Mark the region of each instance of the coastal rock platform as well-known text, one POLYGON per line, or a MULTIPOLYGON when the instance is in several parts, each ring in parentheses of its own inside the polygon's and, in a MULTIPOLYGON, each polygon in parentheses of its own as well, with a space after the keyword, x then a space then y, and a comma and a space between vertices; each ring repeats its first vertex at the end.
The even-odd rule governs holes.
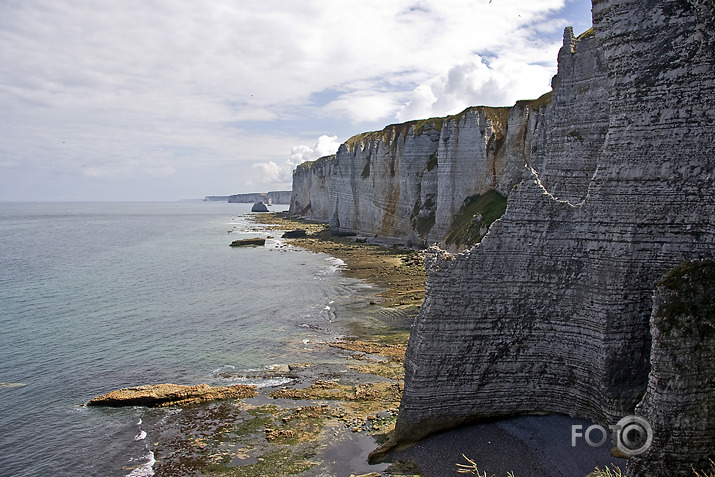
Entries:
POLYGON ((257 393, 254 386, 240 385, 222 386, 214 387, 206 384, 192 385, 158 384, 134 387, 117 390, 94 398, 87 403, 88 406, 101 406, 112 407, 135 406, 158 407, 194 404, 206 401, 255 397, 257 393))

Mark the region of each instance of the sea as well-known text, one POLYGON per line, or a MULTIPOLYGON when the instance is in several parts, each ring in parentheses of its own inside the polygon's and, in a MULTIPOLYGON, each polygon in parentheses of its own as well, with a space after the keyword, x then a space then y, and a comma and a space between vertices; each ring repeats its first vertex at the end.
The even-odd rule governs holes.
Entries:
POLYGON ((90 398, 121 388, 160 383, 226 385, 240 383, 267 386, 281 384, 274 379, 225 378, 242 370, 262 370, 278 364, 310 361, 313 345, 349 334, 352 325, 365 317, 364 296, 376 293, 369 284, 338 273, 344 264, 336 258, 299 249, 278 238, 269 238, 264 247, 229 247, 232 240, 261 236, 280 237, 280 232, 268 231, 249 217, 250 204, 191 201, 147 203, 0 203, 0 476, 152 476, 154 460, 150 422, 156 423, 177 410, 119 409, 85 407, 90 398))

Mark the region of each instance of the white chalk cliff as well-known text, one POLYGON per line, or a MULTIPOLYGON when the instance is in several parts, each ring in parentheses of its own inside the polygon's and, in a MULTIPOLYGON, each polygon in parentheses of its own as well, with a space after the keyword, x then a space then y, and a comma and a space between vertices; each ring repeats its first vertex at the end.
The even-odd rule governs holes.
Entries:
POLYGON ((661 291, 654 311, 653 290, 664 275, 686 261, 707 259, 715 255, 715 7, 712 0, 593 0, 593 29, 577 38, 567 27, 551 97, 519 102, 511 108, 470 108, 460 115, 389 126, 382 131, 353 137, 335 155, 298 168, 295 173, 291 211, 329 222, 336 231, 370 234, 415 245, 439 244, 454 251, 479 242, 456 256, 435 248, 427 257, 428 278, 425 302, 412 330, 406 358, 405 389, 393 443, 412 441, 442 429, 483 418, 538 413, 560 413, 589 418, 607 426, 636 411, 664 426, 690 426, 697 419, 706 423, 671 430, 674 442, 655 439, 647 458, 631 459, 629 477, 691 475, 690 465, 704 466, 715 448, 715 365, 674 357, 677 352, 713 357, 714 311, 691 313, 671 320, 699 333, 664 332, 651 316, 658 316, 668 294, 661 291), (679 393, 689 404, 680 409, 668 408, 673 398, 663 389, 679 393), (507 197, 505 212, 499 210, 500 197, 507 197))

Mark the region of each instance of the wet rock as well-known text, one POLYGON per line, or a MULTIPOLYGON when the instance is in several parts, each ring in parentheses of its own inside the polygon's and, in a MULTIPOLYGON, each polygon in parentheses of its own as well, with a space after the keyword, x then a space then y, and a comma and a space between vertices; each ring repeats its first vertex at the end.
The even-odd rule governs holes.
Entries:
POLYGON ((252 207, 251 212, 269 212, 269 210, 266 205, 262 202, 256 202, 252 207))
POLYGON ((231 247, 246 246, 264 246, 266 239, 262 238, 249 238, 247 239, 241 239, 233 241, 230 245, 231 247))
POLYGON ((222 387, 213 387, 206 384, 193 385, 189 386, 172 384, 157 384, 121 389, 94 398, 87 403, 88 406, 99 406, 114 407, 135 406, 158 407, 194 404, 206 401, 229 399, 238 399, 252 397, 257 395, 255 386, 237 385, 222 387))
POLYGON ((306 231, 302 229, 296 229, 294 230, 285 232, 282 236, 282 238, 298 238, 305 237, 306 235, 306 231))

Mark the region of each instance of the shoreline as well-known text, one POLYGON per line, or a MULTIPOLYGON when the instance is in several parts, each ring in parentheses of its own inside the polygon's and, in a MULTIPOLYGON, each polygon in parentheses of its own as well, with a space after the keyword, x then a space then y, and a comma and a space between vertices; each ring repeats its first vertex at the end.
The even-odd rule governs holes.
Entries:
MULTIPOLYGON (((626 459, 614 453, 608 444, 597 448, 584 445, 570 447, 572 425, 587 427, 595 422, 554 414, 503 417, 460 426, 434 434, 406 448, 393 449, 386 455, 389 466, 382 471, 375 465, 370 470, 375 473, 370 477, 397 475, 443 475, 456 474, 459 463, 465 464, 464 455, 479 464, 481 471, 492 477, 511 475, 518 477, 567 477, 596 475, 597 468, 625 469, 626 459)), ((277 213, 265 221, 282 228, 305 228, 312 234, 300 239, 292 239, 290 243, 313 252, 326 253, 346 262, 345 275, 365 280, 381 287, 384 291, 378 295, 381 306, 403 311, 414 319, 424 298, 426 275, 424 265, 424 251, 366 243, 363 238, 333 236, 325 223, 287 217, 287 213, 277 213)), ((401 369, 400 383, 404 384, 404 354, 409 336, 409 329, 388 336, 367 329, 368 335, 360 338, 385 343, 395 343, 404 347, 398 356, 401 369)), ((380 434, 376 444, 382 445, 388 438, 387 434, 394 426, 394 420, 391 428, 380 434)))
POLYGON ((345 261, 346 267, 343 272, 346 276, 367 281, 384 289, 379 296, 379 304, 385 307, 399 309, 412 316, 416 316, 424 296, 426 275, 424 267, 424 251, 394 246, 390 247, 370 242, 362 236, 335 236, 330 233, 327 224, 299 218, 291 218, 284 212, 265 214, 253 214, 257 223, 274 229, 283 230, 301 229, 306 231, 306 236, 288 239, 290 244, 312 252, 327 254, 345 261))
MULTIPOLYGON (((254 377, 265 379, 278 378, 287 383, 259 388, 255 397, 214 401, 174 408, 165 414, 154 414, 151 470, 155 476, 194 475, 239 476, 271 475, 376 477, 403 476, 456 475, 457 465, 466 463, 465 456, 480 465, 479 471, 493 477, 501 477, 512 471, 515 477, 571 477, 590 474, 596 466, 606 467, 612 463, 624 468, 626 461, 612 457, 607 446, 596 449, 585 446, 573 449, 569 446, 571 425, 590 426, 589 421, 554 415, 509 417, 470 424, 431 435, 409 447, 393 450, 384 463, 368 464, 368 455, 388 440, 396 420, 404 384, 404 357, 411 323, 424 296, 423 252, 367 243, 356 237, 332 237, 325 224, 266 213, 250 215, 256 225, 255 232, 268 236, 279 230, 306 229, 307 236, 285 240, 280 248, 295 247, 337 258, 346 264, 339 272, 348 277, 359 278, 379 287, 375 293, 356 298, 356 303, 375 305, 377 311, 386 310, 398 317, 396 321, 356 326, 348 337, 332 341, 315 342, 317 351, 306 362, 275 365, 259 371, 254 377)), ((127 473, 135 469, 125 466, 127 473)))
POLYGON ((288 377, 291 382, 279 386, 258 388, 258 397, 235 400, 216 401, 181 408, 160 426, 156 443, 154 471, 156 476, 195 473, 215 475, 298 475, 305 476, 366 474, 379 475, 419 475, 417 467, 403 464, 368 464, 367 455, 388 439, 386 434, 393 429, 400 402, 404 377, 403 361, 411 323, 418 312, 424 296, 425 271, 421 252, 387 247, 356 241, 356 237, 333 237, 325 224, 310 221, 289 219, 284 213, 248 214, 261 233, 268 234, 275 230, 305 229, 307 236, 285 240, 286 245, 338 258, 346 264, 339 272, 345 276, 364 280, 378 287, 377 293, 367 295, 365 299, 388 317, 378 323, 356 322, 349 326, 350 336, 336 341, 319 343, 319 355, 310 363, 291 363, 263 373, 263 377, 288 377))

